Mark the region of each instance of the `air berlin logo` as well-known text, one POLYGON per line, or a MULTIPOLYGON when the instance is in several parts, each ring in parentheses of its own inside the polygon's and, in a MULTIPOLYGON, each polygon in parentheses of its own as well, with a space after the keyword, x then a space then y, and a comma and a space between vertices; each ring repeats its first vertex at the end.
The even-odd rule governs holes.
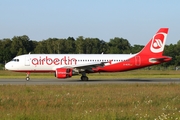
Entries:
POLYGON ((163 42, 159 39, 155 39, 153 45, 154 48, 157 49, 161 48, 163 46, 163 42))
POLYGON ((167 34, 163 33, 158 33, 153 37, 152 41, 151 46, 150 48, 153 53, 158 53, 163 51, 164 47, 167 34))

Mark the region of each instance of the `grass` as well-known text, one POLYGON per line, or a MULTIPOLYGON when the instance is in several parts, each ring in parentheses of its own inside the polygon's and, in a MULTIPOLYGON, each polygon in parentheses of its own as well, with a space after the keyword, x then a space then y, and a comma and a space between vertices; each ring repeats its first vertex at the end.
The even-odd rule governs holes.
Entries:
POLYGON ((41 119, 46 120, 68 120, 70 119, 75 120, 79 120, 83 119, 88 120, 133 120, 145 119, 150 120, 154 119, 158 120, 167 119, 180 119, 179 115, 180 113, 180 103, 179 105, 180 97, 179 95, 180 91, 180 85, 171 83, 172 84, 99 84, 95 85, 91 84, 77 85, 34 85, 30 86, 22 85, 0 85, 0 115, 2 120, 37 120, 41 119))
MULTIPOLYGON (((176 120, 180 119, 180 103, 179 105, 180 97, 180 84, 171 83, 169 84, 90 84, 85 84, 77 85, 0 85, 0 118, 3 120, 68 120, 70 119, 75 120, 79 120, 83 119, 88 120, 137 120, 141 119, 152 120, 152 119, 156 120, 171 119, 176 120)), ((176 78, 180 77, 180 71, 176 71, 140 70, 136 70, 132 71, 118 73, 114 73, 88 74, 89 78, 103 78, 101 79, 110 78, 176 78)), ((26 73, 19 73, 7 71, 0 71, 0 78, 25 78, 26 73)), ((33 78, 53 78, 54 74, 50 73, 45 74, 41 73, 36 74, 32 73, 31 76, 33 78)), ((79 76, 75 76, 72 78, 79 78, 79 76)))

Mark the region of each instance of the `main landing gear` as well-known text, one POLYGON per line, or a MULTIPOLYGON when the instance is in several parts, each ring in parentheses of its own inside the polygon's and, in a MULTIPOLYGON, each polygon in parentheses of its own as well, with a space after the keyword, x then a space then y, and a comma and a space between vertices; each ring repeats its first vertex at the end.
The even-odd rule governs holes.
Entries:
POLYGON ((27 81, 31 80, 30 79, 29 75, 30 77, 30 72, 27 72, 26 82, 27 81))
POLYGON ((82 72, 81 80, 84 81, 88 81, 88 77, 86 76, 86 72, 82 72))

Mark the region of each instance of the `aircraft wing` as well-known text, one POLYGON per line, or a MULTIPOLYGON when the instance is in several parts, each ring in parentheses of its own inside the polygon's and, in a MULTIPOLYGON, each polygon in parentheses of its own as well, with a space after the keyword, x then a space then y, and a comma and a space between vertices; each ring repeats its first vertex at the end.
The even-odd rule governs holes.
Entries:
MULTIPOLYGON (((70 65, 70 66, 65 66, 60 68, 72 68, 72 69, 80 70, 80 71, 92 71, 92 68, 96 68, 96 67, 103 67, 105 65, 105 63, 107 63, 107 62, 92 62, 92 63, 87 63, 88 64, 70 65)), ((53 68, 55 70, 56 68, 53 68)), ((58 67, 57 67, 58 68, 58 67)))
POLYGON ((85 70, 91 71, 93 67, 94 68, 99 67, 103 67, 105 63, 106 62, 91 62, 93 63, 82 64, 70 66, 70 68, 72 68, 82 70, 84 71, 85 70))

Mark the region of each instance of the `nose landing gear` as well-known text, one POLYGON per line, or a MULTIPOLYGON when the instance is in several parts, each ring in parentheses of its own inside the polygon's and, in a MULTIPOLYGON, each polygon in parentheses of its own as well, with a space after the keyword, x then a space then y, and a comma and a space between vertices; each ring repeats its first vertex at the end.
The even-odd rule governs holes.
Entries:
POLYGON ((30 72, 27 72, 26 82, 27 81, 31 80, 30 79, 29 75, 30 77, 30 72))

